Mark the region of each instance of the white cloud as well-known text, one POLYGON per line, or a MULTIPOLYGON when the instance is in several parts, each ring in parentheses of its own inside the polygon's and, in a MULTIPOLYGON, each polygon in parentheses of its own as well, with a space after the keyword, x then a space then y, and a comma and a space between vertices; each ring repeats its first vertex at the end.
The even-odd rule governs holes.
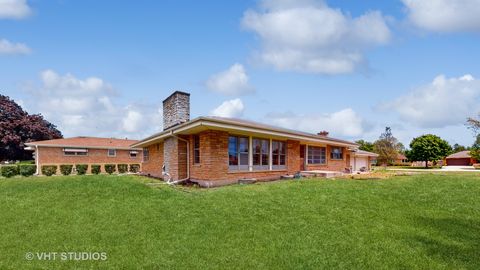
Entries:
POLYGON ((128 132, 134 132, 139 130, 143 117, 143 116, 140 112, 133 110, 128 110, 126 117, 122 120, 123 129, 128 132))
POLYGON ((29 6, 28 5, 26 0, 0 0, 0 18, 19 19, 25 18, 31 14, 31 10, 29 6))
POLYGON ((480 32, 480 0, 406 0, 402 0, 407 9, 409 21, 420 28, 431 31, 440 32, 462 32, 467 31, 480 32))
POLYGON ((262 49, 257 56, 260 61, 274 67, 278 70, 328 74, 339 74, 353 72, 365 64, 364 53, 369 48, 389 43, 391 33, 382 14, 377 11, 372 11, 354 18, 338 9, 330 8, 322 0, 292 1, 279 0, 281 1, 263 0, 261 4, 261 11, 247 10, 242 20, 242 24, 245 28, 254 32, 259 36, 262 42, 262 49))
POLYGON ((399 98, 392 102, 383 104, 380 108, 387 109, 392 109, 399 113, 402 120, 424 128, 439 128, 454 125, 463 125, 467 117, 476 115, 480 110, 480 81, 468 74, 458 78, 447 78, 443 75, 439 75, 429 84, 416 88, 408 94, 399 98))
POLYGON ((8 55, 21 54, 28 54, 32 51, 31 50, 28 46, 22 43, 13 43, 5 39, 1 39, 0 42, 0 55, 4 54, 8 55))
POLYGON ((61 75, 52 70, 46 70, 40 73, 41 85, 29 93, 33 97, 27 101, 29 110, 43 114, 47 120, 58 126, 59 130, 67 137, 83 135, 91 136, 140 138, 162 129, 162 110, 151 104, 137 104, 133 103, 121 105, 117 102, 119 95, 110 84, 100 78, 94 77, 80 79, 71 74, 61 75))
POLYGON ((236 63, 226 70, 211 76, 206 83, 207 87, 212 91, 226 95, 236 96, 248 94, 253 92, 256 90, 251 86, 249 84, 249 78, 247 74, 243 65, 236 63))
POLYGON ((226 117, 239 117, 243 115, 244 109, 244 105, 242 101, 243 100, 236 98, 238 99, 234 99, 223 102, 221 105, 214 109, 211 113, 211 115, 215 116, 226 117))
POLYGON ((331 136, 354 137, 361 136, 365 131, 366 122, 352 109, 348 108, 329 114, 320 114, 298 115, 290 112, 284 113, 271 113, 266 116, 266 122, 283 127, 313 133, 317 133, 324 130, 329 131, 331 136))

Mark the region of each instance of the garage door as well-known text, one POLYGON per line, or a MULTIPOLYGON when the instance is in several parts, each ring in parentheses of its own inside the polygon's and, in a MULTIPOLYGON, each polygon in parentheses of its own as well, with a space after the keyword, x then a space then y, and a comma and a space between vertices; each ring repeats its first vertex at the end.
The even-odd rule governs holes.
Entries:
POLYGON ((468 158, 460 158, 456 159, 447 159, 447 165, 450 166, 469 166, 470 164, 470 159, 468 158))
POLYGON ((359 171, 362 167, 366 167, 364 168, 368 169, 368 157, 356 157, 356 161, 355 165, 354 170, 359 171))

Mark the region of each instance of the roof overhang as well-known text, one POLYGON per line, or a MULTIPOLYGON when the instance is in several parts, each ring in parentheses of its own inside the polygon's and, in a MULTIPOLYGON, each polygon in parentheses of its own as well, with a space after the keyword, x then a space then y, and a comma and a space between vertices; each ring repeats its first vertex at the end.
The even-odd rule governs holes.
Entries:
POLYGON ((355 149, 359 146, 357 144, 344 141, 337 141, 336 139, 320 138, 314 135, 309 135, 302 133, 297 133, 293 132, 260 127, 256 127, 234 123, 213 119, 201 117, 177 126, 169 130, 158 133, 132 145, 132 147, 145 147, 152 144, 160 142, 169 137, 173 136, 194 134, 206 130, 221 130, 240 135, 267 136, 272 138, 297 140, 303 143, 325 144, 337 146, 341 146, 355 149))
POLYGON ((75 148, 94 149, 107 149, 126 150, 143 150, 140 148, 125 147, 105 146, 98 146, 78 145, 62 145, 42 144, 30 143, 26 143, 24 144, 30 147, 40 147, 59 148, 75 148))

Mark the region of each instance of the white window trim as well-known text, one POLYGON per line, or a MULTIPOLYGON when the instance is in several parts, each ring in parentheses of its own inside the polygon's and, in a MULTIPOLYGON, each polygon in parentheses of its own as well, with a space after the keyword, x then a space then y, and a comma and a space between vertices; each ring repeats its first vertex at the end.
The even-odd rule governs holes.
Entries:
POLYGON ((107 149, 107 156, 110 157, 116 157, 117 155, 117 150, 115 149, 107 149), (110 151, 113 150, 114 151, 114 155, 110 155, 110 151))
POLYGON ((306 165, 319 165, 323 166, 328 165, 329 156, 328 153, 328 147, 326 146, 308 145, 308 143, 305 148, 305 155, 306 165), (309 146, 316 147, 325 148, 325 163, 309 163, 308 161, 309 159, 308 154, 309 146))
MULTIPOLYGON (((277 169, 273 169, 273 151, 272 147, 273 143, 273 139, 272 138, 268 138, 256 137, 254 138, 260 139, 269 140, 269 160, 268 169, 266 170, 254 170, 253 159, 253 141, 254 137, 252 136, 248 136, 249 144, 248 170, 238 170, 238 172, 243 172, 241 171, 250 172, 269 171, 280 170, 284 170, 287 168, 288 150, 288 142, 283 140, 277 140, 285 143, 285 165, 282 165, 286 168, 277 169)), ((240 135, 229 134, 229 136, 240 137, 240 135)), ((237 172, 237 170, 228 170, 231 172, 237 172)))
POLYGON ((80 148, 64 148, 62 151, 64 156, 72 157, 76 157, 78 156, 83 157, 88 156, 88 149, 80 148), (69 153, 76 153, 72 155, 69 155, 65 154, 68 152, 69 153), (87 153, 84 155, 78 155, 78 153, 87 153))

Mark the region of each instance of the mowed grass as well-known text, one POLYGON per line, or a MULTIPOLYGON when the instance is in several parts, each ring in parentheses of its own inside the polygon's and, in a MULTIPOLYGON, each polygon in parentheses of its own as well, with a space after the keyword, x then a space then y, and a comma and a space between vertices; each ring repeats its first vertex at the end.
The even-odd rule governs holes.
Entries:
POLYGON ((470 174, 420 174, 392 178, 385 180, 314 180, 288 181, 211 189, 177 188, 161 185, 154 187, 143 184, 151 180, 134 176, 84 176, 29 178, 0 180, 0 269, 326 269, 480 269, 480 176, 470 174), (25 252, 107 252, 107 261, 46 261, 25 259, 25 252))

